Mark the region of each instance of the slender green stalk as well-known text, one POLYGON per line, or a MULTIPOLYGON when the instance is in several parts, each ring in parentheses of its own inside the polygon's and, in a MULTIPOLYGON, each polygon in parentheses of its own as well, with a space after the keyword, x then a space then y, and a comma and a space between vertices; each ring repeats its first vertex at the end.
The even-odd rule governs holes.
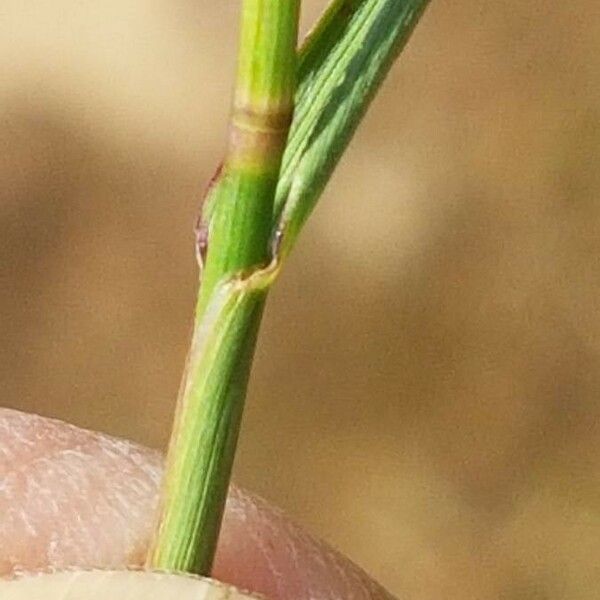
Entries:
POLYGON ((220 283, 268 262, 275 189, 292 113, 296 68, 296 47, 300 0, 244 0, 237 78, 230 129, 230 143, 220 176, 211 193, 209 223, 210 240, 197 308, 195 332, 168 454, 159 526, 148 559, 149 567, 208 574, 211 567, 231 471, 253 351, 262 308, 258 297, 231 312, 229 298, 230 287, 220 288, 220 283))
POLYGON ((210 244, 202 280, 197 317, 200 317, 217 284, 224 276, 265 263, 269 258, 268 240, 271 227, 275 192, 283 153, 292 116, 296 73, 296 45, 300 0, 243 0, 241 39, 233 110, 230 122, 230 140, 228 153, 217 182, 213 189, 211 202, 214 208, 210 216, 210 244))
POLYGON ((266 295, 298 234, 380 84, 425 7, 428 0, 334 0, 300 53, 295 115, 282 163, 282 154, 288 130, 296 70, 294 48, 299 0, 245 0, 238 76, 231 127, 229 151, 220 174, 206 197, 202 218, 200 251, 206 258, 196 313, 196 324, 181 391, 168 456, 159 528, 147 560, 150 567, 207 574, 212 562, 236 444, 254 346, 266 295))

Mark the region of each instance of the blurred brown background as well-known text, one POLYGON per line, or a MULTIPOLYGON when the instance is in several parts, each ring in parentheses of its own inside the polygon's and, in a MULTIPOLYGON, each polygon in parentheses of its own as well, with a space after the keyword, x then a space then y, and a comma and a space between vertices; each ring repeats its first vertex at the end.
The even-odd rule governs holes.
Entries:
MULTIPOLYGON (((358 561, 401 597, 417 599, 598 599, 600 592, 600 314, 596 307, 600 286, 600 52, 600 6, 596 0, 434 1, 337 173, 272 298, 261 339, 236 469, 238 482, 266 496, 358 561)), ((234 60, 238 3, 203 0, 2 0, 0 7, 0 375, 3 403, 164 447, 189 334, 196 276, 191 229, 204 185, 222 152, 234 60)), ((325 2, 305 0, 305 24, 311 21, 325 2)))

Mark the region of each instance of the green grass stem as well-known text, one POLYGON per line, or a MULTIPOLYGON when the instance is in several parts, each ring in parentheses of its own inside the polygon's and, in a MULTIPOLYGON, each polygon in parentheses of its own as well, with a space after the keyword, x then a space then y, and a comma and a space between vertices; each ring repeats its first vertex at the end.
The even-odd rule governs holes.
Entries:
POLYGON ((244 0, 242 6, 242 31, 228 153, 205 201, 201 222, 201 253, 205 259, 196 311, 194 334, 181 389, 168 455, 159 525, 147 559, 149 568, 208 574, 212 563, 233 462, 254 347, 266 296, 296 238, 380 85, 425 8, 428 0, 334 0, 297 56, 295 46, 300 0, 244 0), (296 106, 289 136, 294 94, 296 106))

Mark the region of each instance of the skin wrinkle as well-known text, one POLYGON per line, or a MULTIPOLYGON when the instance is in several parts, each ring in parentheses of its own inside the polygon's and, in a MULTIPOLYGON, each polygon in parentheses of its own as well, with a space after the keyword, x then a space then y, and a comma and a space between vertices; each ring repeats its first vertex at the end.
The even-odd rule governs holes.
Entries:
MULTIPOLYGON (((38 496, 37 488, 48 491, 46 493, 55 495, 58 506, 63 509, 67 508, 65 516, 70 516, 63 523, 81 522, 82 518, 80 514, 74 514, 72 509, 65 499, 73 495, 79 487, 77 470, 73 468, 66 470, 61 462, 57 462, 51 469, 42 469, 32 473, 27 479, 26 501, 23 506, 23 512, 28 512, 35 517, 41 513, 47 515, 44 504, 38 496), (54 481, 62 481, 59 489, 55 491, 47 490, 47 483, 54 481)), ((72 539, 71 529, 62 524, 60 538, 63 542, 63 547, 69 545, 65 542, 72 539)), ((87 540, 91 541, 87 528, 81 528, 81 534, 80 538, 75 546, 80 545, 82 549, 88 547, 89 543, 82 543, 87 540)), ((44 530, 33 532, 33 537, 37 537, 43 540, 44 530)), ((56 453, 57 461, 62 453, 56 453)))
MULTIPOLYGON (((82 430, 60 422, 23 414, 7 409, 0 410, 0 576, 20 571, 43 570, 52 567, 114 567, 142 565, 157 510, 157 496, 162 470, 162 458, 160 454, 121 440, 82 430)), ((356 567, 326 545, 313 539, 267 503, 232 486, 227 503, 214 574, 216 578, 262 594, 274 600, 392 600, 390 596, 356 567)))

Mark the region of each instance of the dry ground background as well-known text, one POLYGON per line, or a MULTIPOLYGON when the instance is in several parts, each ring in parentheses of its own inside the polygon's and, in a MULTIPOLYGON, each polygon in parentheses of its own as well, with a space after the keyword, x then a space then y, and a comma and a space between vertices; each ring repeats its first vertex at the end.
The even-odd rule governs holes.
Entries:
MULTIPOLYGON (((593 600, 600 594, 600 202, 600 51, 600 6, 596 0, 434 1, 348 153, 272 298, 265 320, 236 469, 238 481, 274 501, 362 564, 398 594, 417 600, 593 600)), ((191 229, 203 186, 222 151, 234 57, 237 2, 200 0, 1 0, 0 11, 0 377, 3 403, 163 447, 188 339, 195 284, 191 229)), ((305 0, 306 24, 324 2, 305 0)))

